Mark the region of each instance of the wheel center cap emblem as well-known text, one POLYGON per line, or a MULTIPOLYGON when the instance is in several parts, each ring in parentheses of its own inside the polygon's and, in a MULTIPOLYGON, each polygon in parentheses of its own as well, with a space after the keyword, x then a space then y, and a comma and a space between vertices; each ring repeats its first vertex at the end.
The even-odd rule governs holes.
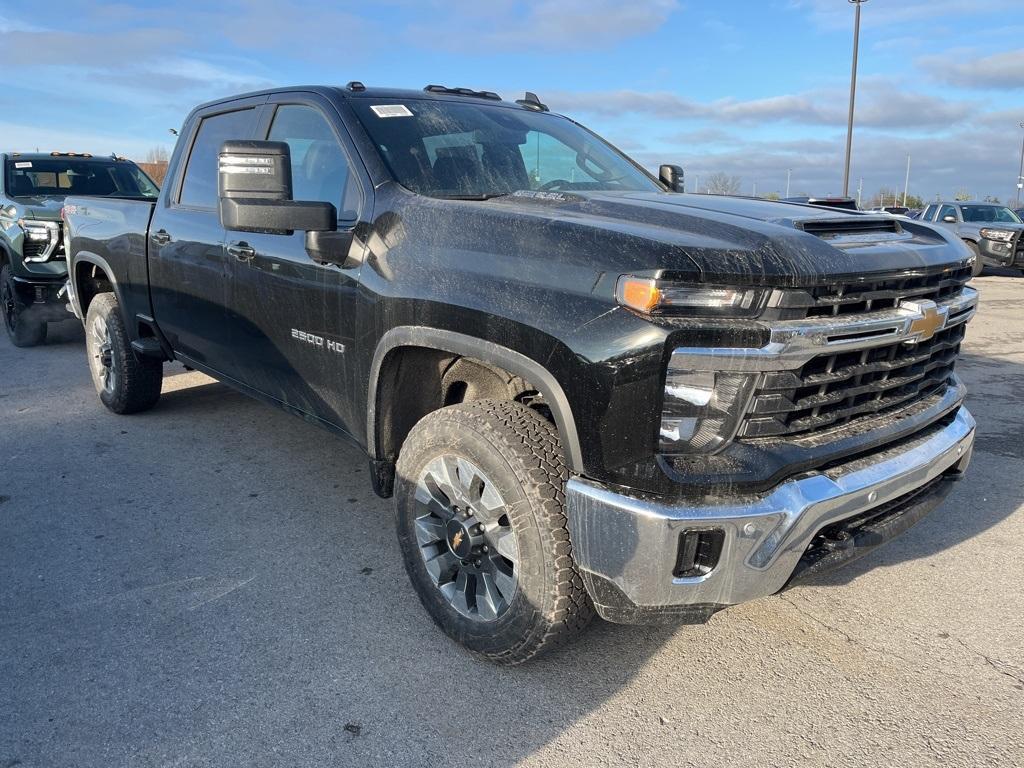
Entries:
POLYGON ((468 556, 472 547, 471 541, 466 529, 458 520, 450 520, 447 526, 447 539, 450 550, 458 557, 463 558, 468 556))

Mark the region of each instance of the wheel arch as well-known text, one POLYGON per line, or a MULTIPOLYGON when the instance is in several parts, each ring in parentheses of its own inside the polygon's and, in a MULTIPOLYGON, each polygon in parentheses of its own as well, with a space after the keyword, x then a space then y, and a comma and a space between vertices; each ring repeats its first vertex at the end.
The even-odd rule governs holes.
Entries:
POLYGON ((92 252, 84 251, 77 254, 74 258, 69 276, 73 283, 74 289, 74 300, 83 320, 88 310, 89 304, 95 296, 102 291, 94 290, 89 281, 98 279, 97 270, 103 274, 102 280, 110 285, 120 307, 124 307, 121 290, 110 264, 101 256, 92 252))
POLYGON ((582 472, 583 462, 578 432, 570 403, 557 379, 543 365, 519 352, 486 340, 449 330, 414 326, 401 326, 389 330, 379 341, 372 360, 368 384, 367 429, 367 451, 372 461, 391 463, 395 457, 383 455, 386 451, 383 433, 387 425, 381 414, 380 404, 391 368, 388 363, 403 350, 416 348, 443 352, 500 368, 531 383, 542 396, 550 411, 561 440, 567 464, 572 471, 582 472))

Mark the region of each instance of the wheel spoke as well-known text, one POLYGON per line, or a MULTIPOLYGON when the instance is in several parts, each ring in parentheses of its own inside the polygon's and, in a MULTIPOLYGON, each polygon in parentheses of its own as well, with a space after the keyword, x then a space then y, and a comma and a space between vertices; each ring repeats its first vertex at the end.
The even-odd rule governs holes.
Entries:
POLYGON ((489 522, 496 522, 505 512, 505 503, 497 489, 490 482, 485 482, 483 486, 482 491, 474 505, 480 514, 477 515, 484 518, 489 522))
POLYGON ((443 493, 428 476, 426 483, 417 484, 415 495, 416 501, 431 514, 443 521, 450 519, 453 514, 451 507, 447 499, 443 497, 443 493))
POLYGON ((451 576, 459 564, 459 560, 444 546, 437 555, 427 558, 426 555, 426 548, 423 549, 425 560, 425 564, 428 571, 436 584, 440 586, 451 582, 451 576))
POLYGON ((452 605, 461 613, 468 616, 470 613, 468 598, 469 592, 469 575, 466 570, 460 570, 454 584, 454 588, 451 599, 452 605))
POLYGON ((461 501, 456 476, 454 460, 447 456, 442 456, 430 462, 427 466, 425 471, 429 482, 437 488, 446 498, 449 505, 454 505, 461 501))
POLYGON ((495 568, 493 573, 494 583, 498 591, 507 603, 510 603, 516 589, 516 580, 511 568, 503 563, 499 564, 495 563, 495 568))
POLYGON ((490 573, 481 573, 476 580, 476 605, 481 618, 485 620, 492 620, 496 619, 505 606, 503 598, 490 573))
POLYGON ((418 543, 422 546, 439 542, 445 542, 446 534, 445 526, 435 517, 428 515, 416 519, 416 532, 418 543))
POLYGON ((493 545, 495 550, 503 557, 509 560, 514 564, 518 562, 518 548, 515 536, 510 528, 501 528, 493 537, 493 545))

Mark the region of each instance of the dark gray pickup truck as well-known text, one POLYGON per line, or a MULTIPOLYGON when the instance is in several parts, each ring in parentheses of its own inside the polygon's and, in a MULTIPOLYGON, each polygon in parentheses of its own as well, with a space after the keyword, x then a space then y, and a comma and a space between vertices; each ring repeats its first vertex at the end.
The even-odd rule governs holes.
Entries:
POLYGON ((15 346, 33 346, 45 340, 49 322, 73 319, 59 293, 67 279, 64 244, 60 214, 64 199, 69 195, 117 196, 123 198, 155 200, 159 188, 133 163, 117 156, 95 157, 87 153, 52 152, 48 153, 0 153, 0 306, 6 331, 15 346))
MULTIPOLYGON (((164 361, 177 360, 347 439, 365 453, 377 494, 395 497, 397 537, 413 587, 433 620, 458 642, 496 662, 522 662, 580 632, 594 612, 614 622, 703 621, 726 606, 777 592, 805 576, 847 562, 905 530, 938 504, 969 463, 975 430, 954 365, 978 296, 969 286, 972 257, 959 238, 917 222, 806 205, 679 193, 679 170, 666 166, 656 178, 582 126, 547 110, 534 96, 507 103, 494 94, 431 86, 421 91, 376 89, 350 86, 278 89, 202 105, 187 118, 157 203, 70 198, 65 205, 72 305, 85 324, 89 362, 100 400, 118 414, 157 406, 164 361)), ((327 466, 351 456, 313 434, 327 466)))
POLYGON ((990 203, 957 201, 933 203, 926 208, 919 220, 931 223, 950 230, 963 240, 976 256, 974 275, 980 275, 985 265, 1019 268, 1024 273, 1024 224, 1014 211, 1005 206, 990 203))

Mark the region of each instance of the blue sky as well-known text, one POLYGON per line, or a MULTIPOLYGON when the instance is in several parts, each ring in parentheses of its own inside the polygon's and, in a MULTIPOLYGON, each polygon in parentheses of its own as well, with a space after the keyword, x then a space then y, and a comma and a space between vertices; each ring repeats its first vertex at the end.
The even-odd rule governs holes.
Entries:
MULTIPOLYGON (((173 5, 150 2, 48 2, 42 15, 31 4, 0 2, 0 36, 5 86, 0 92, 0 148, 118 152, 141 159, 151 147, 173 143, 167 129, 178 126, 193 104, 223 95, 276 84, 364 82, 368 84, 419 88, 431 82, 495 90, 511 100, 529 88, 557 110, 583 121, 650 167, 669 161, 683 165, 691 183, 718 171, 741 177, 744 192, 785 191, 786 169, 792 169, 791 193, 829 194, 841 191, 853 10, 847 0, 631 0, 420 0, 353 3, 255 0, 221 3, 184 0, 173 5)), ((883 186, 902 188, 907 154, 912 155, 910 192, 926 197, 951 196, 962 187, 977 196, 1013 197, 1024 129, 1024 0, 869 0, 863 7, 858 98, 851 187, 862 178, 866 198, 883 186)))

